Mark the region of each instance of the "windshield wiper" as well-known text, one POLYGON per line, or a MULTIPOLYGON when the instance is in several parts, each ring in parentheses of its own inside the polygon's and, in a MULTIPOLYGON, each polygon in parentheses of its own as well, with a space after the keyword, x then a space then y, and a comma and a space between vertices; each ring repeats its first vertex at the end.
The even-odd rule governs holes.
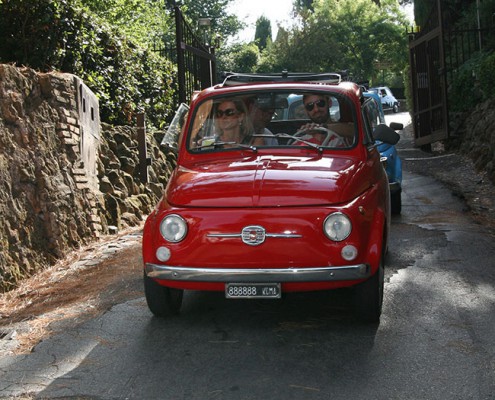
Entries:
POLYGON ((257 148, 256 146, 241 143, 231 142, 227 142, 227 144, 233 144, 236 146, 234 147, 239 147, 249 149, 256 153, 258 149, 257 148))
POLYGON ((298 137, 292 136, 288 134, 284 133, 279 133, 274 136, 287 139, 290 139, 303 143, 309 147, 310 147, 317 150, 320 155, 323 151, 323 147, 321 145, 307 141, 298 137))
POLYGON ((193 148, 192 150, 200 150, 208 148, 217 148, 221 146, 228 145, 234 145, 233 149, 234 148, 237 147, 249 149, 256 153, 257 151, 257 147, 252 145, 243 144, 241 143, 233 142, 215 141, 217 142, 210 143, 193 148))

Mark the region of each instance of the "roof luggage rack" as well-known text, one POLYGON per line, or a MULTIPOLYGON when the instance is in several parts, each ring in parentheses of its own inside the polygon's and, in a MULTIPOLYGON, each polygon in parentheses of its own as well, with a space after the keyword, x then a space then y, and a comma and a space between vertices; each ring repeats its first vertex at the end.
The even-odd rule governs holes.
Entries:
POLYGON ((302 82, 326 84, 337 84, 341 82, 342 78, 341 74, 335 73, 291 73, 284 71, 281 73, 255 74, 243 73, 225 72, 222 74, 224 78, 223 85, 226 86, 234 86, 249 83, 274 82, 302 82))

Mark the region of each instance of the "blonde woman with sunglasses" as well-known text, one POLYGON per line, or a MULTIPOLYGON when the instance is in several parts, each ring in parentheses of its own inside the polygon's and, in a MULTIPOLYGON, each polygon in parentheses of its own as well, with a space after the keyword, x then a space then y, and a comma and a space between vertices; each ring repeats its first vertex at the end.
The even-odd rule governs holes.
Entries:
POLYGON ((248 120, 243 101, 233 99, 220 102, 217 106, 215 112, 215 121, 218 132, 217 138, 217 142, 227 143, 225 146, 230 146, 236 144, 250 144, 252 137, 252 127, 248 120))

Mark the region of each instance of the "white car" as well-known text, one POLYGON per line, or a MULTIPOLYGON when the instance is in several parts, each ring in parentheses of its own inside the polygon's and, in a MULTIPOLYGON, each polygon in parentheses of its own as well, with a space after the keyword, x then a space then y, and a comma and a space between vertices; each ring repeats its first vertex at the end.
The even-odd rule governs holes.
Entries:
POLYGON ((400 107, 400 103, 395 97, 392 92, 388 87, 383 86, 381 87, 375 87, 368 89, 378 94, 381 99, 382 106, 384 111, 391 110, 395 113, 399 112, 400 107))

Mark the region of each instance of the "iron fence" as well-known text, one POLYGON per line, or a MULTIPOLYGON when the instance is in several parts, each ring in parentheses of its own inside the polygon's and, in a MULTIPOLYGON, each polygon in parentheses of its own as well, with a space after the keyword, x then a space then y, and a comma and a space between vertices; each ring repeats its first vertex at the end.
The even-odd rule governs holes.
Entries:
POLYGON ((160 44, 154 45, 153 50, 173 62, 177 66, 176 75, 173 80, 174 96, 174 102, 177 107, 181 103, 188 103, 194 91, 201 90, 214 84, 216 75, 216 60, 214 47, 206 44, 205 41, 197 36, 191 26, 187 23, 179 6, 175 5, 173 7, 175 19, 175 37, 176 41, 174 47, 165 47, 160 44))
POLYGON ((447 89, 454 79, 457 69, 474 55, 475 53, 490 47, 489 39, 493 40, 493 33, 491 28, 479 28, 459 30, 445 28, 445 23, 442 11, 442 2, 437 0, 423 29, 419 32, 409 32, 409 47, 413 103, 412 117, 416 146, 428 146, 432 143, 449 137, 449 120, 448 97, 447 89))

